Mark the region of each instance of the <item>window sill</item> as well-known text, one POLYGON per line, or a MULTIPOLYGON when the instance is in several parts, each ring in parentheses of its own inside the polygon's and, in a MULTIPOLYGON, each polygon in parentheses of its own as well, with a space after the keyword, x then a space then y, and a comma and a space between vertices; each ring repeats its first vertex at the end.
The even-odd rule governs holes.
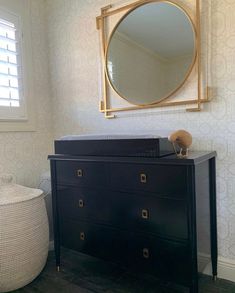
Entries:
POLYGON ((30 120, 23 119, 21 120, 0 120, 0 132, 32 132, 36 131, 35 122, 34 120, 28 119, 30 120))

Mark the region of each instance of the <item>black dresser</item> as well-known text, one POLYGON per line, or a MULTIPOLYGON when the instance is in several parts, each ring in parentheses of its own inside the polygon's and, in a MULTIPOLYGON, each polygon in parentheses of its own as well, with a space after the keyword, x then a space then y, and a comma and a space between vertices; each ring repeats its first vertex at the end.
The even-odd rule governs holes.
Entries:
POLYGON ((75 142, 68 142, 72 148, 66 148, 58 142, 55 149, 57 154, 49 156, 51 163, 53 207, 55 236, 56 267, 60 268, 60 245, 64 247, 120 264, 134 270, 143 271, 180 284, 189 287, 191 293, 198 293, 198 259, 201 254, 208 257, 208 262, 212 261, 213 277, 217 277, 217 239, 216 216, 216 181, 215 152, 199 152, 191 153, 187 159, 180 159, 170 153, 160 157, 142 156, 125 156, 85 155, 80 156, 73 152, 75 142))

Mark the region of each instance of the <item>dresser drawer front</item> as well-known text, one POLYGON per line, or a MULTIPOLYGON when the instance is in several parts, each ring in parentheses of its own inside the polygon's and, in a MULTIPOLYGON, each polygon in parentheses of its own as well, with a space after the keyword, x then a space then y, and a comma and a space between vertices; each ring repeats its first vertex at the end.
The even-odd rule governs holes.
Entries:
POLYGON ((77 188, 69 186, 58 186, 57 192, 58 196, 59 213, 62 218, 67 218, 73 220, 83 220, 95 223, 104 224, 112 224, 112 219, 114 213, 115 215, 115 210, 113 210, 112 201, 109 195, 106 191, 102 189, 98 190, 86 188, 77 188))
POLYGON ((91 162, 69 161, 57 161, 56 165, 57 183, 59 184, 68 185, 85 186, 92 187, 106 186, 107 182, 106 168, 104 163, 91 162))
POLYGON ((80 221, 73 221, 65 219, 60 223, 61 235, 61 242, 62 246, 109 261, 113 261, 127 266, 132 269, 150 273, 163 277, 171 278, 171 279, 186 285, 190 278, 190 256, 189 249, 185 243, 172 242, 142 235, 133 233, 128 233, 98 225, 94 225, 80 221))
POLYGON ((190 283, 191 274, 190 269, 190 251, 188 245, 185 243, 176 242, 147 236, 136 234, 131 236, 130 240, 129 249, 130 253, 129 254, 130 267, 139 271, 147 272, 164 278, 169 278, 178 282, 185 285, 191 284, 190 283))
POLYGON ((131 191, 135 190, 136 192, 143 191, 152 192, 156 194, 167 195, 167 196, 172 195, 178 197, 186 196, 185 195, 187 191, 186 169, 184 166, 164 165, 156 165, 134 164, 122 164, 116 163, 109 165, 109 187, 117 189, 115 190, 131 191))
POLYGON ((184 239, 188 239, 187 212, 187 206, 186 201, 150 196, 139 195, 106 191, 101 189, 99 191, 85 188, 77 188, 62 186, 58 187, 58 195, 59 211, 61 216, 67 218, 75 220, 84 220, 96 223, 114 226, 114 227, 131 231, 142 231, 146 233, 156 234, 163 237, 184 239))
POLYGON ((64 219, 60 222, 61 238, 61 245, 67 248, 71 249, 100 258, 111 261, 114 261, 118 263, 127 264, 128 262, 128 235, 124 232, 118 232, 114 229, 107 228, 102 226, 89 224, 85 222, 79 221, 73 221, 68 219, 64 219))
POLYGON ((188 239, 187 205, 186 201, 180 200, 176 200, 151 196, 147 196, 124 194, 116 193, 114 196, 115 199, 113 209, 115 208, 116 220, 119 214, 121 219, 120 225, 122 225, 131 231, 141 231, 148 234, 154 234, 166 238, 188 239))

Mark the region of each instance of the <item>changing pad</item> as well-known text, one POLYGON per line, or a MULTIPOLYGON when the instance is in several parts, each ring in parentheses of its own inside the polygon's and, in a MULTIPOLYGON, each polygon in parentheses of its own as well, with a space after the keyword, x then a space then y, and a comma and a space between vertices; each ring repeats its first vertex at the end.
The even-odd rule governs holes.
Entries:
POLYGON ((93 134, 95 135, 69 135, 61 137, 60 140, 105 140, 124 139, 136 139, 153 138, 159 138, 162 136, 156 135, 119 135, 101 134, 103 135, 97 134, 93 134))
POLYGON ((106 134, 71 135, 65 136, 55 141, 55 153, 61 155, 84 156, 127 156, 134 157, 132 156, 155 157, 160 157, 168 155, 173 153, 174 151, 171 143, 169 142, 167 137, 170 132, 169 131, 163 136, 152 134, 106 134))

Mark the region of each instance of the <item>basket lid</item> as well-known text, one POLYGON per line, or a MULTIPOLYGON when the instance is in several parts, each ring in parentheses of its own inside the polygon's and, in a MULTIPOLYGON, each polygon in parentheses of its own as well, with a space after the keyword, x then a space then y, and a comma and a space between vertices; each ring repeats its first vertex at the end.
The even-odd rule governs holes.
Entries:
POLYGON ((13 176, 11 175, 3 174, 5 175, 0 175, 0 205, 5 205, 10 204, 17 203, 33 199, 42 195, 43 195, 43 191, 39 189, 35 189, 26 187, 16 184, 13 183, 13 176))

